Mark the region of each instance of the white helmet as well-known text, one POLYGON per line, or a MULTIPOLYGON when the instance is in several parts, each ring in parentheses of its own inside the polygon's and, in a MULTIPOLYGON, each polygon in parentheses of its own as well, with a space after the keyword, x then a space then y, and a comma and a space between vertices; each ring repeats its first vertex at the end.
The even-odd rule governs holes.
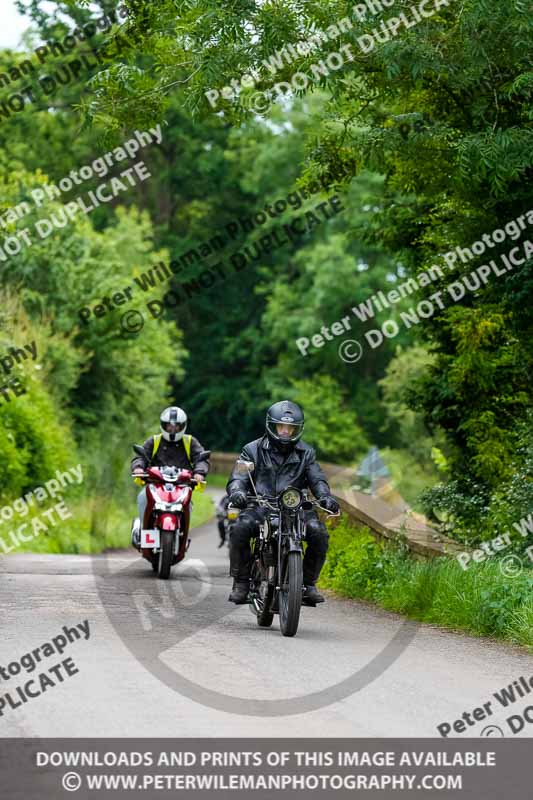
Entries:
POLYGON ((163 438, 167 441, 172 442, 177 442, 181 440, 186 429, 187 423, 187 415, 180 407, 172 406, 167 408, 161 413, 160 420, 160 427, 163 438))

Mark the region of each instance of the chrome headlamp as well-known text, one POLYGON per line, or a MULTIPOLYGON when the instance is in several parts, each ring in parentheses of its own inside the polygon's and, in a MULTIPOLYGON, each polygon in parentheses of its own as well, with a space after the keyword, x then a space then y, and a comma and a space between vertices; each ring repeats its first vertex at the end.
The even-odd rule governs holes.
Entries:
POLYGON ((299 507, 302 501, 302 496, 301 492, 297 489, 290 487, 282 492, 280 499, 282 506, 286 508, 291 510, 295 509, 299 507))

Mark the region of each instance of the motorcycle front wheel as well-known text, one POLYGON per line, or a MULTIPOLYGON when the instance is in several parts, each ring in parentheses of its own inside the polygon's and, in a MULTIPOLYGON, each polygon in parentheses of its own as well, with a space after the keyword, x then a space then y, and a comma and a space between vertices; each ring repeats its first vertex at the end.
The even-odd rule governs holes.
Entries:
POLYGON ((157 574, 160 579, 169 579, 174 553, 174 533, 171 531, 161 531, 160 546, 161 548, 158 557, 158 563, 157 574))
POLYGON ((279 604, 280 629, 283 636, 291 637, 295 635, 298 629, 302 599, 303 569, 301 552, 294 551, 286 554, 282 564, 282 573, 280 583, 279 604))

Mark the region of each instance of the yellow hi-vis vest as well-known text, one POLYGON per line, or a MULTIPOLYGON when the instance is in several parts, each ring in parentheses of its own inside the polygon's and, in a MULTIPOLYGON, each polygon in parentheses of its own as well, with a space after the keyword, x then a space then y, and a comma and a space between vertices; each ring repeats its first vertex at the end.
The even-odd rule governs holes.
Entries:
MULTIPOLYGON (((191 455, 191 445, 192 435, 184 435, 182 440, 183 440, 185 451, 192 468, 191 455)), ((154 458, 160 445, 162 438, 162 434, 157 434, 153 436, 154 441, 153 446, 152 459, 154 458)), ((134 478, 134 483, 140 486, 145 486, 145 481, 141 478, 134 478)))
MULTIPOLYGON (((192 436, 184 434, 183 439, 182 439, 187 457, 192 467, 191 456, 191 446, 192 436)), ((154 458, 160 445, 162 438, 162 434, 157 434, 153 436, 154 441, 153 446, 152 459, 154 458)))

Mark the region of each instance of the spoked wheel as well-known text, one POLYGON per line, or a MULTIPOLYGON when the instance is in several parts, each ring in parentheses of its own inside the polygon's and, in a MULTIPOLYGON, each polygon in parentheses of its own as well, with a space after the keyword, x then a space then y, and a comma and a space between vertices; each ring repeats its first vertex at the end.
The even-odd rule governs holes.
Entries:
POLYGON ((252 600, 251 609, 256 614, 257 622, 260 627, 271 627, 275 613, 269 611, 274 594, 274 587, 265 580, 260 567, 255 561, 252 571, 252 583, 254 587, 254 591, 252 595, 252 600))
POLYGON ((291 637, 295 635, 298 628, 302 598, 303 571, 302 556, 300 552, 289 552, 282 563, 282 574, 280 582, 279 603, 280 628, 283 636, 291 637))
POLYGON ((161 548, 158 557, 158 563, 157 574, 160 579, 168 579, 170 574, 173 559, 174 541, 174 535, 172 531, 162 531, 160 544, 161 548))

